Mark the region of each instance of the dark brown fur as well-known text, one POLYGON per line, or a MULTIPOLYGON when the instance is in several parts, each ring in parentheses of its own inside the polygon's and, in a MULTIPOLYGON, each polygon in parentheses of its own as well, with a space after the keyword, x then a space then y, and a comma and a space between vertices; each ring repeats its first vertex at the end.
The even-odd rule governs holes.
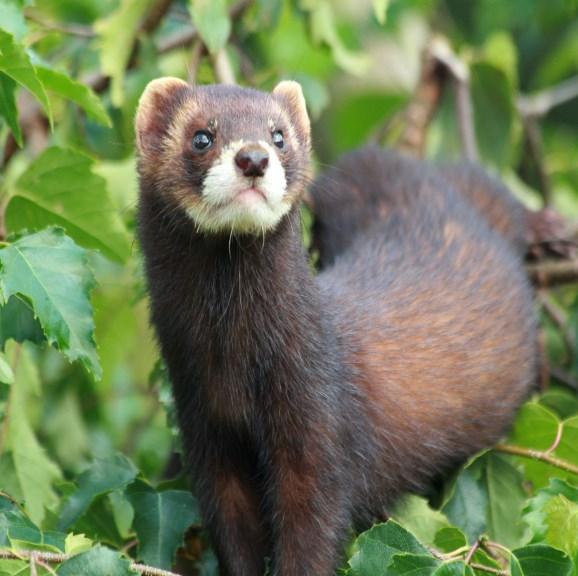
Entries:
MULTIPOLYGON (((217 551, 222 575, 261 576, 268 555, 274 576, 327 576, 333 573, 349 525, 363 527, 387 512, 401 492, 424 489, 433 477, 501 438, 534 379, 532 298, 518 257, 467 203, 429 169, 391 154, 370 152, 372 171, 363 171, 349 197, 360 212, 370 196, 378 201, 385 185, 415 197, 407 208, 389 205, 387 220, 369 217, 348 228, 347 216, 356 217, 350 206, 341 221, 349 242, 319 276, 313 277, 301 242, 298 205, 265 237, 201 234, 180 208, 182 191, 188 185, 192 196, 198 193, 189 175, 187 153, 174 157, 151 156, 141 147, 139 229, 151 298, 152 318, 171 377, 187 458, 204 517, 217 551), (171 161, 172 178, 157 177, 167 166, 153 165, 171 161)), ((213 111, 239 123, 246 139, 262 139, 261 116, 282 103, 270 95, 234 88, 213 89, 195 98, 207 98, 213 111)), ((309 136, 299 132, 299 150, 289 152, 283 162, 293 178, 291 193, 298 197, 304 181, 309 136)), ((167 96, 159 125, 160 138, 186 99, 167 96)), ((332 186, 343 173, 343 165, 333 170, 332 186)))

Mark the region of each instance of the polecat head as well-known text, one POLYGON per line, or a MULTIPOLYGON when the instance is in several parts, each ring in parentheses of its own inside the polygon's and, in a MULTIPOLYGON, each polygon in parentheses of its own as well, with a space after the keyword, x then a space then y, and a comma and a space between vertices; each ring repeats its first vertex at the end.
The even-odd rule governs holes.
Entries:
POLYGON ((274 228, 301 195, 309 169, 310 126, 301 89, 296 82, 286 81, 279 83, 271 94, 251 89, 224 85, 192 86, 177 78, 162 78, 150 82, 140 100, 136 117, 136 136, 142 189, 160 195, 171 206, 187 213, 199 231, 211 233, 234 232, 259 234, 274 228))

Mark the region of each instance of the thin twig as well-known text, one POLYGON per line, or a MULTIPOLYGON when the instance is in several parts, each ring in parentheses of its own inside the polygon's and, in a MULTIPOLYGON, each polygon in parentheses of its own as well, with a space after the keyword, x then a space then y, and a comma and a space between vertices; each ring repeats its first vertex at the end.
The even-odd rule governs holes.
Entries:
POLYGON ((188 68, 188 79, 190 83, 194 83, 197 77, 201 62, 205 51, 205 47, 203 43, 199 37, 194 42, 191 51, 191 55, 188 68))
POLYGON ((522 167, 528 166, 528 161, 532 160, 537 173, 538 183, 538 189, 542 198, 544 207, 549 207, 552 203, 552 187, 549 175, 545 165, 545 157, 541 130, 536 116, 530 115, 526 116, 522 115, 525 139, 525 144, 528 154, 524 156, 522 167))
POLYGON ((487 566, 477 563, 473 563, 469 565, 471 568, 497 576, 509 576, 510 572, 506 570, 503 570, 487 566))
POLYGON ((578 259, 563 261, 546 261, 527 265, 526 270, 530 278, 535 285, 541 288, 548 288, 560 285, 578 282, 578 259))
POLYGON ((39 25, 46 30, 58 32, 69 35, 85 38, 93 38, 98 34, 89 26, 72 23, 63 24, 56 22, 46 20, 32 11, 28 9, 24 11, 25 18, 39 25))
POLYGON ((550 454, 554 452, 557 448, 559 445, 562 438, 563 428, 564 426, 562 422, 559 422, 558 424, 556 436, 553 442, 549 448, 545 451, 545 454, 550 454))
POLYGON ((215 55, 211 57, 212 64, 217 82, 221 84, 236 84, 234 72, 232 66, 225 48, 221 48, 215 55))
POLYGON ((469 565, 475 553, 478 549, 480 546, 480 541, 478 538, 470 548, 467 553, 468 554, 465 556, 464 563, 469 565))
POLYGON ((439 105, 442 96, 447 74, 447 69, 440 55, 449 49, 446 41, 440 38, 433 38, 425 48, 422 58, 422 64, 420 76, 415 92, 405 111, 405 125, 396 146, 399 149, 418 156, 424 156, 425 142, 427 130, 439 105))
POLYGON ((459 63, 460 67, 454 66, 449 68, 452 72, 452 78, 454 87, 456 114, 461 145, 462 154, 465 159, 476 162, 478 159, 478 153, 473 110, 471 97, 469 71, 456 57, 455 62, 459 63))
POLYGON ((517 103, 518 109, 522 116, 539 118, 544 116, 550 112, 554 107, 558 106, 578 97, 578 75, 547 89, 531 95, 523 95, 518 98, 517 103))
POLYGON ((498 444, 493 448, 497 451, 503 453, 541 461, 548 464, 570 473, 578 475, 578 466, 575 465, 569 462, 553 456, 547 452, 516 446, 503 444, 502 444, 498 444))
MULTIPOLYGON (((20 550, 16 551, 0 549, 0 558, 6 559, 23 560, 29 560, 31 564, 31 569, 36 562, 41 563, 59 564, 71 559, 74 555, 68 554, 29 550, 20 550)), ((138 572, 144 576, 179 576, 178 574, 170 571, 138 563, 131 562, 129 569, 138 572)))

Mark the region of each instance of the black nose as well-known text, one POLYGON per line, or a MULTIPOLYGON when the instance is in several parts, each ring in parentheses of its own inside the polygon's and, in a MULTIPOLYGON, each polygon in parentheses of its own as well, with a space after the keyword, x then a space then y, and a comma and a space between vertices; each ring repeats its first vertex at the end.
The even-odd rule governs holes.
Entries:
POLYGON ((269 155, 265 149, 260 146, 247 145, 240 150, 235 157, 235 162, 242 172, 244 176, 251 177, 258 177, 263 176, 268 165, 269 155))

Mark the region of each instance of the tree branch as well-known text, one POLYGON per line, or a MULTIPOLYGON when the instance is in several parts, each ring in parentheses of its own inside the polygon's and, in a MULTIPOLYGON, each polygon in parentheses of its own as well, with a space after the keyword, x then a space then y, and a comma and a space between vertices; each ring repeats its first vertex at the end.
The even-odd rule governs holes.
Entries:
MULTIPOLYGON (((32 562, 44 562, 50 564, 59 564, 71 559, 74 555, 69 554, 48 552, 31 550, 18 550, 17 552, 9 550, 4 550, 0 549, 0 558, 18 560, 28 560, 32 562)), ((131 562, 130 569, 139 573, 144 576, 180 576, 173 572, 150 566, 138 563, 131 562)))
POLYGON ((477 147, 471 100, 468 69, 452 50, 447 40, 441 37, 436 37, 429 43, 424 52, 420 77, 415 93, 405 112, 405 120, 406 124, 398 143, 398 148, 422 157, 424 152, 427 130, 439 106, 445 85, 450 78, 454 87, 456 114, 463 157, 475 161, 478 157, 477 147))
POLYGON ((516 446, 504 444, 499 444, 494 447, 494 450, 503 453, 541 461, 565 471, 573 474, 578 475, 578 466, 557 457, 553 456, 547 452, 516 446))
POLYGON ((405 125, 396 147, 399 149, 418 156, 423 156, 427 130, 439 105, 447 77, 447 69, 440 54, 450 49, 447 44, 442 38, 433 38, 425 48, 422 58, 422 64, 420 76, 415 92, 405 111, 405 125))

